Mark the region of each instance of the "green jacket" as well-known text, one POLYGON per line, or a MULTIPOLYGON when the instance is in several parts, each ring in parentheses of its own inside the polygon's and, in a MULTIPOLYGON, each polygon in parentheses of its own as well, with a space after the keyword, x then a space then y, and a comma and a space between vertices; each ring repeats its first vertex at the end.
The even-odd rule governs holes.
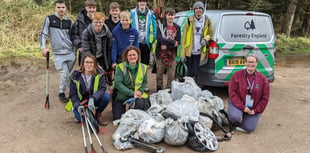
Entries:
MULTIPOLYGON (((116 101, 124 101, 134 96, 134 90, 138 90, 145 95, 144 91, 147 85, 147 65, 140 63, 133 68, 131 68, 129 64, 126 62, 125 62, 118 64, 116 67, 114 79, 114 87, 117 91, 116 101), (129 73, 133 73, 132 78, 132 80, 131 79, 129 73), (135 80, 136 84, 134 85, 132 81, 135 80), (137 83, 137 82, 141 82, 142 83, 137 83)), ((142 98, 146 98, 148 97, 144 97, 142 98)))

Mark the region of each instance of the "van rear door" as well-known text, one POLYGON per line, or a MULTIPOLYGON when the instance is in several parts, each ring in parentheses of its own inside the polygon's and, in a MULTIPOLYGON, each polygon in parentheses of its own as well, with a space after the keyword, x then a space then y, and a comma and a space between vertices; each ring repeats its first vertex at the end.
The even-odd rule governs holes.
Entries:
POLYGON ((245 57, 248 53, 252 53, 256 54, 259 60, 257 66, 257 70, 265 75, 269 80, 273 80, 274 68, 274 53, 275 51, 274 46, 275 40, 274 31, 271 18, 268 14, 256 12, 255 13, 237 12, 223 12, 221 16, 218 27, 218 31, 216 31, 216 41, 219 46, 219 57, 215 61, 215 77, 221 80, 225 80, 228 82, 234 73, 239 70, 244 69, 245 61, 245 57))

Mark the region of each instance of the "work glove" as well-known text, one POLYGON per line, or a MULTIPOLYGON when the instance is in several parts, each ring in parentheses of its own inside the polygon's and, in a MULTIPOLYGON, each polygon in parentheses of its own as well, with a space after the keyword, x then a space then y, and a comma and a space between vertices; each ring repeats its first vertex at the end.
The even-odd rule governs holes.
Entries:
POLYGON ((94 98, 90 98, 88 101, 88 107, 91 111, 95 111, 94 98))
POLYGON ((200 43, 201 45, 201 47, 203 47, 209 44, 208 43, 205 39, 202 39, 200 43))
POLYGON ((131 98, 127 99, 127 100, 122 103, 124 104, 129 104, 130 105, 134 103, 135 102, 135 98, 131 98))
POLYGON ((78 108, 77 109, 80 114, 83 112, 84 106, 78 106, 78 108))
POLYGON ((181 57, 181 61, 184 62, 186 62, 186 57, 181 57))

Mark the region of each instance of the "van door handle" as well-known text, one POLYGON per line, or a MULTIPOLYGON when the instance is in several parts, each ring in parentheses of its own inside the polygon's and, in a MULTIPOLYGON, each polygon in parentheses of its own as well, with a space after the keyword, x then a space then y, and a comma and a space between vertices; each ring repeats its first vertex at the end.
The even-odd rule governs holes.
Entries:
POLYGON ((243 50, 253 50, 254 48, 254 47, 250 45, 245 45, 247 46, 243 47, 243 50))

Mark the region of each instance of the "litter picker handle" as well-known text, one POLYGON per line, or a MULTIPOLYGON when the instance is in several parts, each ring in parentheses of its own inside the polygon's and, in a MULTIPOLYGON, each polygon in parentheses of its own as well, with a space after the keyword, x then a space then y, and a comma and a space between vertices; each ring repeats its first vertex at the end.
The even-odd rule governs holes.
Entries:
POLYGON ((46 54, 46 67, 48 70, 49 66, 49 61, 50 53, 49 50, 46 54))
POLYGON ((49 71, 48 73, 49 65, 49 56, 50 52, 47 52, 46 55, 46 95, 45 108, 49 109, 50 105, 49 107, 50 104, 49 97, 49 71))

